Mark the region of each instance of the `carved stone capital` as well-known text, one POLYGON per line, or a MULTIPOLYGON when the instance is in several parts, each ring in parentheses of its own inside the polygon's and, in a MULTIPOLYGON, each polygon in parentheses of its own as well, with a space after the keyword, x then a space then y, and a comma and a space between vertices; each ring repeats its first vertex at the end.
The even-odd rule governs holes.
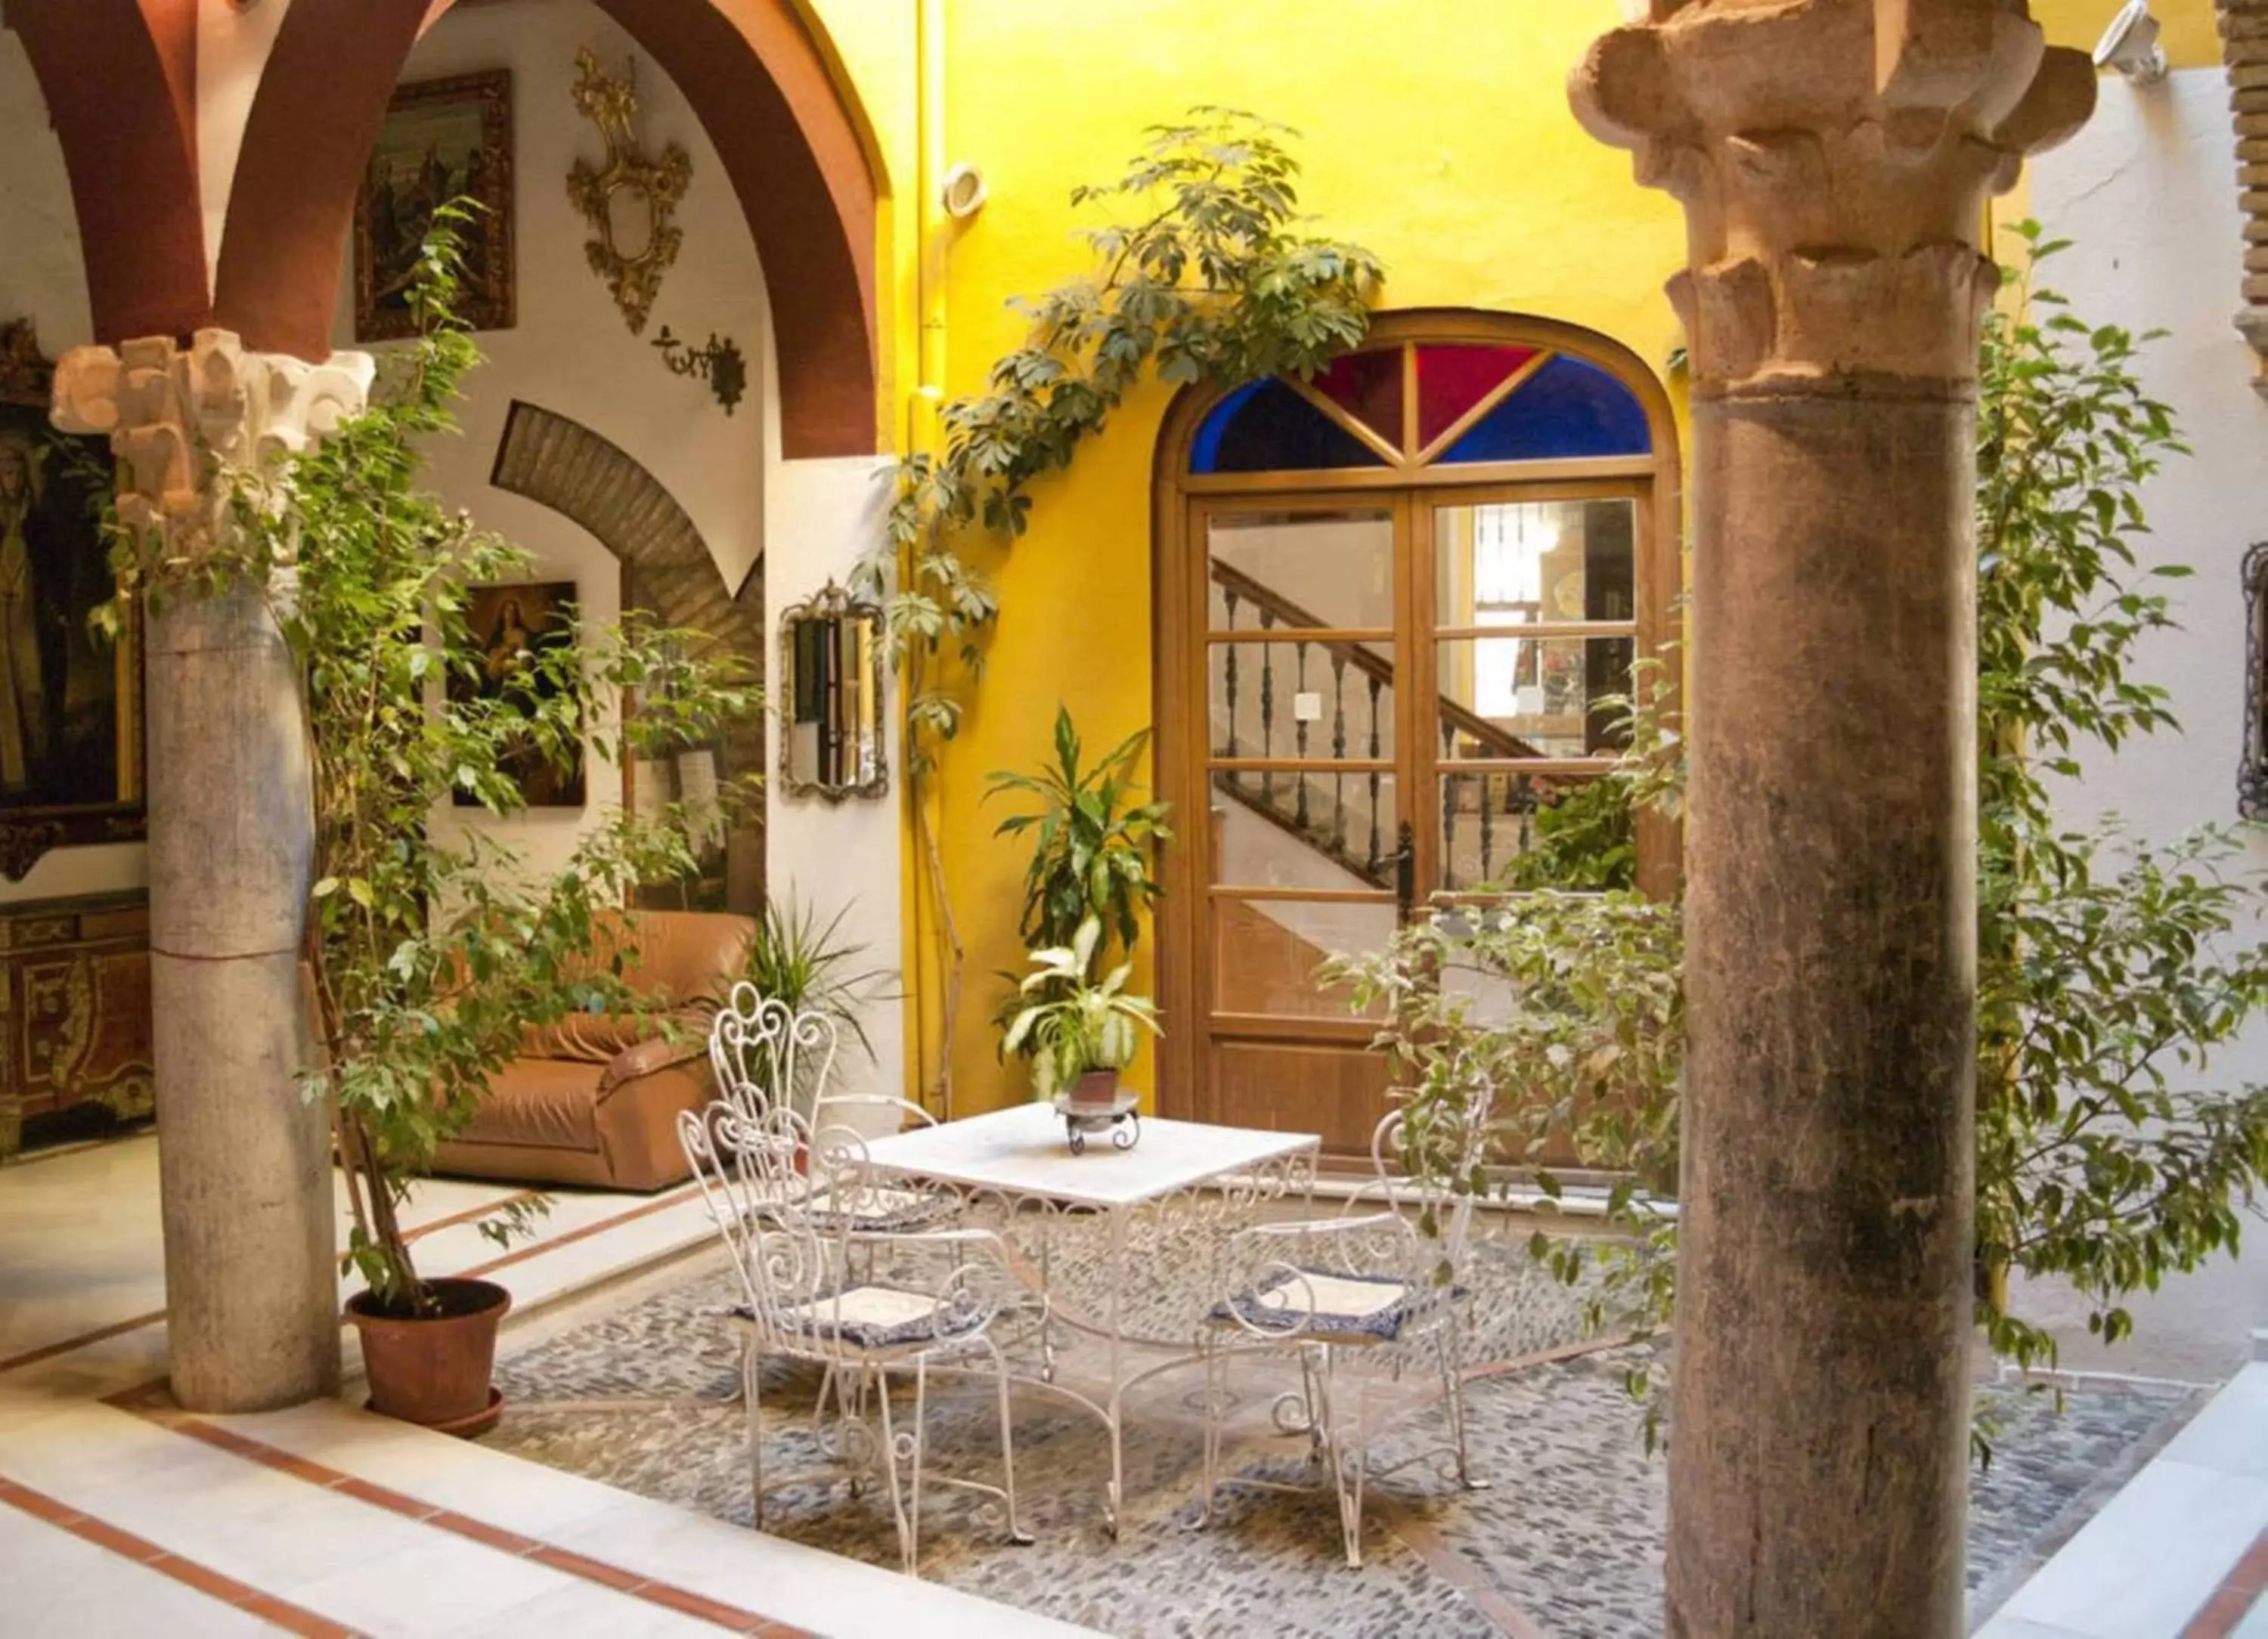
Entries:
POLYGON ((168 555, 195 557, 211 552, 218 539, 229 497, 225 472, 256 470, 284 455, 304 451, 364 407, 375 371, 374 360, 362 353, 338 353, 322 364, 246 350, 232 331, 198 330, 186 352, 166 336, 129 340, 116 351, 99 346, 72 349, 57 363, 53 388, 52 418, 66 431, 107 435, 118 462, 120 518, 129 529, 158 533, 168 555))
POLYGON ((1690 265, 1669 287, 1687 327, 1696 384, 1705 390, 1792 386, 1865 375, 1962 381, 1975 376, 1978 320, 1998 276, 1979 246, 1984 199, 2014 185, 2022 157, 2071 136, 2094 109, 2095 73, 2086 53, 2046 45, 2023 0, 1651 0, 1650 19, 1603 35, 1573 73, 1570 91, 1578 120, 1605 143, 1635 150, 1638 180, 1673 193, 1688 209, 1690 265))

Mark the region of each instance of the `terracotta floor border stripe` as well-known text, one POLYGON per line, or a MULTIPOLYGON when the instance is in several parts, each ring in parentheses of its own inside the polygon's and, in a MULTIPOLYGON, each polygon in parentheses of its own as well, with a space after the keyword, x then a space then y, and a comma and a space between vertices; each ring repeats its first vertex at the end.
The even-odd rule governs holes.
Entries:
POLYGON ((497 1258, 457 1272, 463 1278, 482 1278, 506 1268, 658 1213, 695 1198, 696 1186, 685 1186, 663 1194, 623 1212, 504 1253, 497 1258))
POLYGON ((264 1591, 73 1508, 44 1493, 0 1475, 0 1501, 50 1525, 254 1616, 308 1639, 358 1639, 355 1629, 264 1591))
MULTIPOLYGON (((622 1213, 532 1244, 460 1273, 475 1278, 543 1253, 550 1248, 570 1245, 613 1227, 635 1221, 693 1195, 689 1186, 655 1197, 622 1213)), ((0 1375, 26 1367, 164 1321, 167 1312, 162 1309, 115 1322, 0 1360, 0 1375)), ((527 1190, 500 1197, 487 1204, 465 1209, 406 1231, 405 1239, 413 1242, 426 1235, 493 1215, 512 1205, 538 1198, 541 1192, 527 1190)))
POLYGON ((107 1325, 0 1360, 0 1375, 19 1369, 163 1321, 166 1312, 162 1309, 107 1325))
POLYGON ((2183 1628, 2180 1639, 2227 1639, 2256 1606, 2268 1597, 2268 1530, 2264 1530, 2223 1578, 2214 1592, 2183 1628))
POLYGON ((165 1406, 145 1404, 126 1408, 178 1434, 299 1480, 505 1554, 526 1559, 592 1584, 704 1621, 733 1634, 762 1635, 767 1639, 811 1639, 802 1630, 764 1615, 432 1503, 299 1456, 200 1416, 165 1406))

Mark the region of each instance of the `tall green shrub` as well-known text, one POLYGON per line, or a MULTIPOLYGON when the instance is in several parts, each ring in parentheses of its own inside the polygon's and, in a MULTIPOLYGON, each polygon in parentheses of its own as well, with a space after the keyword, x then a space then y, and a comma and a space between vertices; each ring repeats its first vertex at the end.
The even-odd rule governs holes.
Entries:
MULTIPOLYGON (((2117 326, 2088 326, 2036 277, 2040 264, 2067 247, 2026 224, 2013 300, 1987 317, 1978 431, 1978 930, 1977 1187, 1978 1322, 1995 1350, 2029 1368, 2055 1363, 2055 1338, 2016 1312, 2011 1274, 2068 1280, 2088 1302, 2090 1331, 2114 1341, 2132 1330, 2131 1296, 2238 1244, 2242 1216, 2268 1181, 2268 1088, 2220 1079, 2219 1056, 2268 1003, 2268 948, 2250 932, 2262 885, 2244 866, 2246 832, 2219 825, 2155 843, 2114 820, 2081 830, 2058 819, 2057 790, 2137 737, 2177 729, 2165 690, 2131 675, 2139 645, 2174 625, 2162 584, 2191 573, 2180 566, 2140 568, 2141 489, 2183 446, 2168 407, 2147 395, 2135 371, 2140 340, 2117 326)), ((1630 1011, 1643 1003, 1661 1031, 1683 1014, 1675 908, 1647 937, 1624 875, 1633 809, 1678 803, 1683 746, 1646 703, 1632 717, 1632 747, 1611 775, 1567 798, 1568 818, 1517 871, 1491 917, 1439 919, 1404 930, 1388 951, 1339 962, 1329 974, 1391 1003, 1380 1043, 1395 1055, 1397 1094, 1418 1107, 1467 1097, 1442 1065, 1479 1065, 1499 1106, 1504 1158, 1530 1162, 1550 1143, 1626 1175, 1608 1205, 1637 1238, 1614 1253, 1595 1316, 1615 1303, 1642 1327, 1668 1322, 1672 1297, 1669 1230, 1637 1184, 1667 1185, 1664 1148, 1675 1146, 1681 1075, 1671 1049, 1631 1050, 1630 1011), (1445 992, 1444 974, 1493 988, 1494 1011, 1445 992), (1550 881, 1609 889, 1587 897, 1535 890, 1550 881)), ((1536 1251, 1571 1277, 1591 1254, 1585 1243, 1537 1239, 1536 1251)))

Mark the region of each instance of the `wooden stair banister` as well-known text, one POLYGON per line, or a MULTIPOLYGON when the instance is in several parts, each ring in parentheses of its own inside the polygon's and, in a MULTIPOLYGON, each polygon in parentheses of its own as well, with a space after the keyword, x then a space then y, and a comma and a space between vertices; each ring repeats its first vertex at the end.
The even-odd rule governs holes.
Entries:
MULTIPOLYGON (((1329 624, 1271 587, 1233 566, 1216 561, 1211 566, 1212 580, 1233 597, 1268 611, 1285 627, 1299 629, 1329 629, 1329 624)), ((1436 701, 1441 718, 1481 744, 1489 756, 1507 759, 1542 759, 1548 753, 1446 696, 1436 701)), ((1359 643, 1329 638, 1311 640, 1315 645, 1389 688, 1395 685, 1395 665, 1359 643)), ((1256 629, 1253 641, 1274 640, 1272 633, 1256 629)))

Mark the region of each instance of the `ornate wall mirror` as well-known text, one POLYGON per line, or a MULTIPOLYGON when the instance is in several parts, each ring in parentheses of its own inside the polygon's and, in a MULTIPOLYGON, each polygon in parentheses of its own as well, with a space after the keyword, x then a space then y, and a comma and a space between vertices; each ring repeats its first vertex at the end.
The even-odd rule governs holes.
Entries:
POLYGON ((788 606, 782 613, 778 684, 782 777, 792 794, 816 794, 833 803, 850 797, 879 797, 888 790, 882 709, 885 643, 882 611, 830 582, 809 601, 788 606))
POLYGON ((2268 820, 2268 541, 2250 548, 2243 562, 2242 573, 2247 614, 2247 659, 2243 746, 2238 777, 2238 808, 2244 818, 2257 820, 2268 820))

